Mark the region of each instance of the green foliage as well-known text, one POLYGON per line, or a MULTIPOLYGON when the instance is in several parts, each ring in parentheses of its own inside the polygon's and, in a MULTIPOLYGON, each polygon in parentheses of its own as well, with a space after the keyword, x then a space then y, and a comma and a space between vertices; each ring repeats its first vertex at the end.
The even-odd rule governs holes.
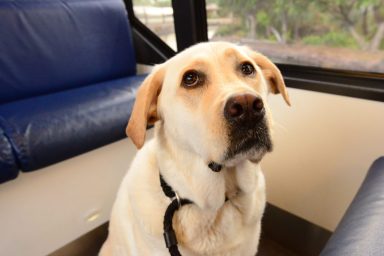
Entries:
POLYGON ((318 44, 339 47, 345 47, 367 49, 372 50, 383 49, 384 35, 380 35, 379 24, 384 23, 384 4, 383 0, 318 0, 314 1, 302 0, 250 0, 246 1, 230 0, 206 0, 209 2, 213 2, 219 5, 220 9, 220 14, 225 16, 231 14, 237 19, 237 24, 243 24, 245 27, 236 29, 236 25, 218 29, 221 35, 232 33, 250 35, 258 39, 264 39, 278 41, 281 43, 288 43, 301 42, 314 45, 318 44), (374 43, 376 37, 381 39, 374 43), (254 32, 249 30, 254 28, 254 32))
POLYGON ((270 17, 266 11, 262 10, 256 13, 256 19, 258 23, 259 24, 263 26, 269 26, 267 25, 271 23, 271 21, 270 17))
POLYGON ((206 4, 208 5, 209 4, 219 4, 220 0, 206 0, 206 4))
POLYGON ((217 35, 222 36, 229 36, 244 37, 247 35, 247 31, 243 25, 239 24, 230 24, 232 25, 221 26, 216 32, 217 35))
POLYGON ((330 32, 324 35, 310 35, 303 38, 302 41, 304 44, 313 45, 324 45, 334 47, 340 47, 357 48, 358 46, 354 40, 349 34, 341 32, 330 32))

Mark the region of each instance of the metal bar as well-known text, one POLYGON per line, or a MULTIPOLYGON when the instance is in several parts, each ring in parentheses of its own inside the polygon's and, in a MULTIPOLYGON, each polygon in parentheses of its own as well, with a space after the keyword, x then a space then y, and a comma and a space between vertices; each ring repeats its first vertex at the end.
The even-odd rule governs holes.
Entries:
POLYGON ((177 47, 178 51, 182 51, 183 49, 187 48, 192 45, 201 42, 208 41, 206 7, 205 0, 172 0, 173 13, 174 17, 175 30, 177 43, 177 47))

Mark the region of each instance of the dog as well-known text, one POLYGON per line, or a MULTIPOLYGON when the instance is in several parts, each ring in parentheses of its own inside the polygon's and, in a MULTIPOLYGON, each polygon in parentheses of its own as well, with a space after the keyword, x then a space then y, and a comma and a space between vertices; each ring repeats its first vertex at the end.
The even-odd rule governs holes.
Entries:
POLYGON ((279 70, 267 57, 246 47, 224 42, 208 42, 198 44, 181 52, 164 63, 156 66, 138 89, 137 96, 127 128, 127 134, 139 150, 122 182, 112 210, 109 227, 109 235, 100 252, 100 256, 151 255, 169 255, 163 236, 163 227, 164 215, 172 200, 164 194, 159 177, 177 194, 178 198, 188 199, 190 203, 180 207, 171 220, 181 255, 255 255, 258 247, 262 217, 266 202, 264 177, 260 167, 260 162, 265 154, 272 151, 272 130, 273 122, 267 103, 268 93, 281 94, 286 103, 290 106, 290 99, 282 76, 279 70), (154 125, 155 134, 154 138, 145 143, 146 129, 149 125, 154 125))

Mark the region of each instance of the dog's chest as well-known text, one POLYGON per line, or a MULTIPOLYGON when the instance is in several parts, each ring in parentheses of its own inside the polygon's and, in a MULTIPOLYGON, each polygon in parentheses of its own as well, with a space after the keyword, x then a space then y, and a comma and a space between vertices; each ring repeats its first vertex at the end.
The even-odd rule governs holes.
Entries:
POLYGON ((237 195, 241 192, 239 187, 237 183, 236 176, 234 170, 228 170, 225 174, 225 196, 226 200, 234 199, 237 195))
POLYGON ((252 223, 247 223, 245 222, 241 211, 229 200, 216 212, 208 212, 200 209, 193 205, 186 206, 177 213, 174 218, 174 225, 177 237, 180 244, 185 245, 194 252, 200 255, 213 255, 220 247, 220 251, 231 250, 242 245, 249 236, 250 231, 255 230, 256 222, 252 223))
MULTIPOLYGON (((203 210, 195 205, 188 205, 179 210, 175 216, 173 222, 179 243, 185 245, 197 254, 212 255, 220 248, 220 251, 231 250, 241 246, 250 236, 250 232, 254 232, 260 224, 260 220, 261 216, 256 218, 252 221, 246 221, 249 209, 246 204, 242 205, 237 200, 241 192, 235 182, 228 182, 226 189, 226 200, 218 211, 203 210)), ((261 215, 261 212, 254 212, 255 215, 261 215)))

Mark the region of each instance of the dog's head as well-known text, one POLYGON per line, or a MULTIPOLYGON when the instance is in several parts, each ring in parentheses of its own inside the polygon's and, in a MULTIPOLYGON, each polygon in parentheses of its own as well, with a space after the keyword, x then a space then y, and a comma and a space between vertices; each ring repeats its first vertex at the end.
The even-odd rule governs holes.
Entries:
POLYGON ((166 134, 167 139, 173 140, 178 146, 198 155, 208 163, 213 161, 220 164, 231 165, 240 160, 248 159, 256 162, 260 161, 264 154, 272 150, 272 143, 270 134, 271 124, 270 112, 266 103, 266 99, 269 92, 276 94, 281 93, 286 103, 290 105, 289 97, 281 74, 277 67, 267 58, 261 54, 244 47, 222 42, 200 43, 180 53, 166 62, 155 67, 153 71, 145 80, 138 91, 136 101, 127 128, 127 133, 137 147, 141 148, 144 142, 147 125, 158 121, 166 134))

